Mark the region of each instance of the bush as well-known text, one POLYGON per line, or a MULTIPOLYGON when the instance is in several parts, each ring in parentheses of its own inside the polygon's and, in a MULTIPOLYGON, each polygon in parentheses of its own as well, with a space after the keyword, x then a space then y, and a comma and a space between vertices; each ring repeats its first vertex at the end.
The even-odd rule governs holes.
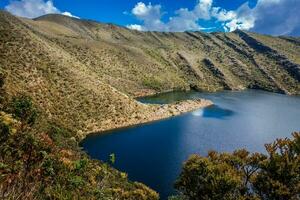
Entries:
POLYGON ((158 91, 162 89, 162 84, 160 80, 158 78, 154 77, 153 77, 148 76, 146 77, 143 79, 143 83, 142 84, 147 87, 155 90, 159 90, 158 91))
POLYGON ((84 152, 80 151, 76 140, 71 137, 76 134, 64 128, 56 125, 39 123, 39 126, 27 126, 35 121, 32 116, 36 117, 36 112, 32 104, 30 99, 25 96, 20 96, 13 99, 9 109, 13 113, 0 112, 0 199, 105 199, 152 200, 160 199, 158 194, 141 184, 129 182, 126 175, 113 169, 107 165, 90 159, 84 152), (14 120, 13 116, 19 119, 14 120), (44 126, 39 130, 42 125, 44 126))
POLYGON ((9 126, 4 123, 0 121, 0 143, 1 143, 7 140, 9 136, 10 132, 10 130, 9 126))
POLYGON ((36 120, 37 116, 37 112, 34 107, 31 99, 28 97, 24 95, 19 95, 21 96, 14 97, 12 101, 9 106, 9 108, 14 117, 21 121, 23 125, 30 125, 30 126, 34 124, 36 120))
POLYGON ((4 85, 5 81, 5 77, 4 74, 0 73, 0 90, 4 85))
POLYGON ((5 77, 4 75, 0 73, 0 108, 1 110, 3 106, 2 104, 4 103, 5 97, 5 92, 3 88, 5 81, 5 77))
POLYGON ((180 191, 182 195, 191 200, 202 199, 206 200, 223 199, 256 199, 271 200, 276 199, 280 200, 291 199, 300 199, 300 133, 293 133, 293 139, 277 139, 274 143, 266 145, 267 155, 257 153, 251 154, 245 150, 238 150, 231 154, 225 153, 209 152, 208 157, 202 157, 198 155, 192 155, 184 165, 181 173, 175 184, 175 188, 180 191))

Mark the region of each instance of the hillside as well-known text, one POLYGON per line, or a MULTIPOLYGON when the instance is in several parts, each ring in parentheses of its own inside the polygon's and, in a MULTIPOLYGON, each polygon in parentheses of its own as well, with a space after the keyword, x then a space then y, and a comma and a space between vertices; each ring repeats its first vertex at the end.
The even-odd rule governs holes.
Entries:
POLYGON ((144 105, 135 101, 134 97, 172 90, 183 90, 196 89, 200 91, 237 90, 252 88, 289 94, 300 94, 300 38, 284 37, 274 37, 239 31, 231 33, 214 33, 210 34, 199 32, 171 33, 157 32, 140 32, 109 24, 103 24, 87 20, 82 20, 54 14, 43 16, 33 20, 18 18, 6 12, 0 11, 0 70, 7 75, 5 87, 9 94, 25 93, 32 97, 35 103, 47 118, 76 131, 81 135, 89 132, 109 129, 147 121, 162 112, 164 117, 170 116, 174 113, 174 109, 160 110, 160 107, 153 105, 144 105))

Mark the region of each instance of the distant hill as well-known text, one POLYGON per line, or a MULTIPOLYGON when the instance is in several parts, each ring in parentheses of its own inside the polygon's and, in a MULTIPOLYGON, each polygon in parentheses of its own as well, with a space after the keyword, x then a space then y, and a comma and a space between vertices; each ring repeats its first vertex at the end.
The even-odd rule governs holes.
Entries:
POLYGON ((136 102, 133 97, 171 90, 183 90, 196 89, 200 91, 240 90, 250 88, 289 94, 300 94, 300 38, 288 37, 276 37, 240 31, 229 33, 213 33, 191 32, 177 33, 155 32, 141 32, 110 24, 105 24, 53 14, 42 16, 33 20, 16 17, 6 12, 0 11, 0 72, 6 73, 6 89, 12 95, 16 93, 23 92, 31 96, 35 102, 43 110, 46 117, 81 132, 100 130, 110 124, 125 125, 152 113, 155 108, 136 102))

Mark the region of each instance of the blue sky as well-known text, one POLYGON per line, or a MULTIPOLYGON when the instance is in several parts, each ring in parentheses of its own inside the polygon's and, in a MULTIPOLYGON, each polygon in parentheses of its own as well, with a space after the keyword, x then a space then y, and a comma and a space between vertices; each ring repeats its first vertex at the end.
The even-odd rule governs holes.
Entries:
POLYGON ((195 31, 199 30, 208 32, 215 31, 232 31, 236 29, 240 29, 275 35, 300 35, 300 18, 298 14, 300 7, 300 0, 172 0, 93 0, 11 0, 0 0, 0 8, 19 16, 33 18, 43 14, 54 13, 58 13, 85 19, 91 19, 102 22, 109 22, 135 29, 146 31, 195 31))

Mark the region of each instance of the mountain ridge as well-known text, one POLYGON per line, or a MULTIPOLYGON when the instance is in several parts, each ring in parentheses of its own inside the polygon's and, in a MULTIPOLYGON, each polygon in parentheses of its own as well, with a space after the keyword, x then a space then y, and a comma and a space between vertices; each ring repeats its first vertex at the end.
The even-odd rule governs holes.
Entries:
MULTIPOLYGON (((199 91, 212 92, 224 90, 241 90, 249 88, 289 94, 300 94, 300 46, 298 42, 299 38, 291 37, 277 37, 257 34, 238 30, 232 33, 172 32, 141 32, 110 24, 99 23, 89 20, 83 20, 60 15, 51 14, 34 19, 28 19, 16 17, 6 12, 0 11, 0 50, 1 54, 0 58, 1 72, 7 74, 7 91, 12 95, 23 91, 30 96, 40 108, 47 118, 63 124, 83 134, 109 128, 114 128, 140 122, 150 118, 160 109, 154 105, 145 105, 135 101, 134 97, 154 94, 166 91, 195 89, 199 91)), ((173 112, 173 108, 167 112, 166 116, 173 112)))

